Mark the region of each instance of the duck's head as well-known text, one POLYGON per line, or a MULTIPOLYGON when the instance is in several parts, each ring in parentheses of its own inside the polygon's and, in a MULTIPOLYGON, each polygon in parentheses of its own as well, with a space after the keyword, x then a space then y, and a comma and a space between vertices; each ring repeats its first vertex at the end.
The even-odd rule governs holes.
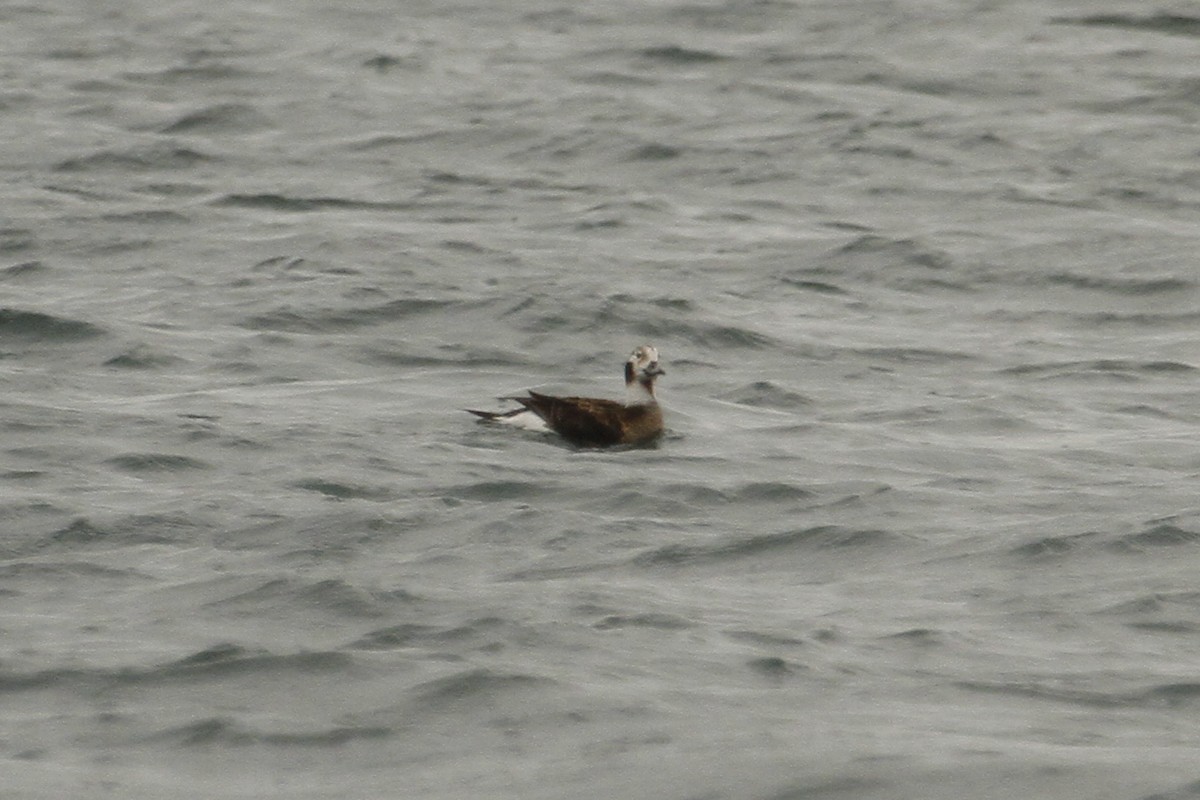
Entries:
POLYGON ((625 364, 625 380, 627 387, 632 388, 635 383, 641 385, 652 397, 655 378, 666 373, 659 364, 659 355, 657 349, 650 345, 641 345, 634 350, 625 364))

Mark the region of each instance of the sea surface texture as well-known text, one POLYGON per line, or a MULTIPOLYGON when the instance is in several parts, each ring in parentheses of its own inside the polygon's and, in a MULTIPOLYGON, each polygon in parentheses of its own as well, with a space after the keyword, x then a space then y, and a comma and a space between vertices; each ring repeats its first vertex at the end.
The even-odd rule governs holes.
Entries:
POLYGON ((501 0, 258 0, 39 0, 0 7, 0 792, 6 800, 333 798, 720 800, 1042 798, 1187 800, 1200 794, 1200 7, 1192 2, 981 0, 501 0), (547 435, 480 423, 462 408, 505 409, 500 397, 527 389, 620 397, 625 356, 642 342, 661 350, 667 434, 655 447, 586 451, 547 435))

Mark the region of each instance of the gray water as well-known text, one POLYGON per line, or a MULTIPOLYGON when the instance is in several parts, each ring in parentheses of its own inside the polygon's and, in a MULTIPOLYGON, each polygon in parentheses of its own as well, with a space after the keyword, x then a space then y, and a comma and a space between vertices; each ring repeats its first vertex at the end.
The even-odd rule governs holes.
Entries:
POLYGON ((628 2, 90 2, 45 0, 0 8, 0 773, 4 798, 964 798, 1200 798, 1200 526, 1197 371, 1200 367, 1200 6, 1099 2, 628 2), (668 433, 656 447, 599 452, 477 422, 461 411, 527 388, 619 396, 624 356, 643 341, 661 349, 668 433))

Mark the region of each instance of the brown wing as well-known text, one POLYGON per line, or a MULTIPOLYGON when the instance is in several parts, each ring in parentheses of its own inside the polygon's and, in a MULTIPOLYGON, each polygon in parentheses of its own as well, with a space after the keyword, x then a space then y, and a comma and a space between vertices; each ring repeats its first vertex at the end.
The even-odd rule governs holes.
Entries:
POLYGON ((585 446, 608 446, 616 444, 646 441, 661 432, 661 413, 656 405, 638 406, 625 406, 612 400, 576 397, 557 397, 530 392, 528 397, 515 398, 543 419, 549 427, 574 444, 585 446))

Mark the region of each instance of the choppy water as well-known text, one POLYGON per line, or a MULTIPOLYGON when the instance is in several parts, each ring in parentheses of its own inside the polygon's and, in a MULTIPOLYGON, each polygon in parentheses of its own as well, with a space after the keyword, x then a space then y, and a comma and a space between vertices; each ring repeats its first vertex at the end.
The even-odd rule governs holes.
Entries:
POLYGON ((842 798, 1183 798, 1200 796, 1199 396, 1200 10, 1137 10, 1117 2, 629 2, 89 3, 52 0, 0 8, 0 181, 0 765, 5 797, 842 798), (623 356, 645 340, 662 350, 669 433, 657 448, 598 453, 476 423, 460 410, 530 386, 604 394, 619 392, 623 356))

